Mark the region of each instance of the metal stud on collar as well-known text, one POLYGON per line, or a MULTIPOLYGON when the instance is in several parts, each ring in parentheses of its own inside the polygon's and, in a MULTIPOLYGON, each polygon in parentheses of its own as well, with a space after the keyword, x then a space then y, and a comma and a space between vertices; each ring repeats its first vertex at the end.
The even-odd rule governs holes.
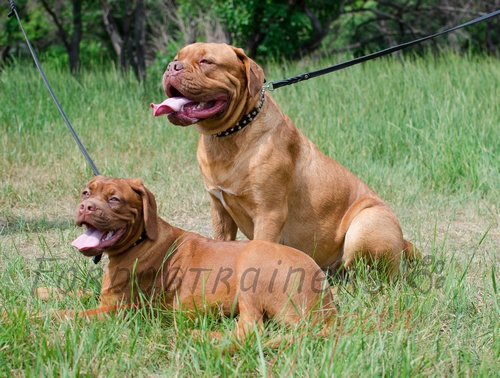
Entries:
POLYGON ((228 129, 213 135, 215 137, 224 137, 232 134, 237 132, 241 130, 249 124, 258 115, 261 110, 265 100, 265 90, 266 89, 262 88, 261 93, 261 97, 257 106, 253 108, 251 112, 242 117, 235 125, 228 129))
POLYGON ((142 242, 147 236, 145 229, 139 238, 130 248, 132 248, 136 246, 142 242))

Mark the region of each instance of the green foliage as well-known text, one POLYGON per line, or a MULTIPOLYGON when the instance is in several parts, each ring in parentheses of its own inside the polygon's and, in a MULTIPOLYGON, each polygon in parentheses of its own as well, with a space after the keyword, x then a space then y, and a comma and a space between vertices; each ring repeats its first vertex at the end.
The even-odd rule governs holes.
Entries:
MULTIPOLYGON (((348 47, 355 56, 375 51, 425 35, 468 20, 491 9, 487 1, 481 0, 468 3, 464 9, 449 7, 445 0, 402 0, 390 2, 348 0, 344 1, 253 0, 239 1, 207 0, 184 0, 172 1, 146 0, 147 15, 145 55, 151 70, 163 70, 179 49, 192 41, 209 41, 226 42, 245 49, 248 55, 259 61, 274 59, 278 61, 283 58, 294 59, 319 51, 325 56, 348 47)), ((31 0, 17 0, 17 7, 31 41, 40 55, 47 54, 53 59, 63 62, 68 60, 58 31, 52 20, 39 1, 31 0)), ((81 44, 80 60, 83 65, 101 64, 116 60, 116 53, 104 28, 102 2, 94 0, 82 1, 83 34, 81 44)), ((498 53, 499 37, 498 18, 425 43, 425 47, 417 46, 410 50, 422 53, 431 46, 438 52, 447 48, 464 53, 498 53)), ((16 19, 6 19, 7 7, 0 17, 0 59, 10 57, 30 59, 16 19)), ((70 2, 47 1, 60 19, 67 33, 71 35, 72 19, 70 2)), ((121 29, 128 15, 123 2, 107 0, 112 18, 121 29)))
POLYGON ((289 57, 297 52, 314 37, 314 31, 304 9, 306 7, 319 16, 319 20, 325 22, 327 15, 335 14, 340 6, 340 2, 318 1, 310 1, 303 4, 287 1, 252 0, 244 2, 238 2, 216 1, 213 9, 215 14, 219 16, 226 26, 231 37, 231 43, 238 46, 246 47, 252 55, 270 58, 289 57), (257 47, 254 52, 254 45, 258 42, 257 47))
MULTIPOLYGON (((447 192, 473 191, 482 196, 497 195, 500 179, 498 174, 500 129, 495 126, 500 124, 500 113, 495 107, 497 92, 490 84, 500 80, 500 72, 495 58, 476 57, 462 58, 455 54, 446 54, 437 60, 429 53, 426 60, 408 56, 400 63, 392 59, 379 59, 278 90, 274 94, 278 102, 289 108, 289 114, 306 134, 328 155, 333 156, 363 177, 377 171, 376 166, 383 170, 402 164, 403 168, 396 170, 402 173, 425 168, 425 174, 417 173, 415 177, 425 187, 447 192), (302 107, 303 99, 315 105, 308 105, 305 112, 302 107), (325 123, 325 119, 329 120, 327 128, 317 128, 325 123)), ((273 81, 299 73, 294 64, 278 70, 266 72, 267 79, 273 81)), ((373 178, 375 188, 384 187, 385 175, 381 174, 373 178)), ((313 63, 316 69, 336 62, 325 60, 313 63)))
MULTIPOLYGON (((54 26, 50 22, 43 10, 40 6, 32 6, 29 2, 29 0, 20 1, 16 1, 16 8, 21 18, 22 18, 24 27, 27 33, 33 41, 38 41, 47 37, 48 34, 54 30, 54 26)), ((0 31, 0 46, 5 45, 12 45, 24 42, 24 37, 15 16, 7 18, 7 8, 5 8, 6 12, 1 12, 0 31)), ((8 10, 10 11, 10 6, 8 10)))
MULTIPOLYGON (((343 40, 344 45, 353 45, 352 51, 354 55, 361 55, 383 49, 395 44, 407 42, 463 23, 490 12, 494 11, 490 2, 484 1, 471 2, 461 8, 450 7, 447 2, 440 0, 401 0, 396 2, 374 1, 347 1, 340 22, 348 29, 349 33, 343 40)), ((434 47, 437 54, 443 49, 450 49, 461 52, 489 53, 500 52, 496 47, 500 42, 498 31, 500 22, 498 16, 488 21, 473 25, 415 47, 413 51, 425 52, 428 46, 434 47), (485 28, 489 23, 488 36, 485 28), (485 41, 489 38, 489 44, 485 41)))

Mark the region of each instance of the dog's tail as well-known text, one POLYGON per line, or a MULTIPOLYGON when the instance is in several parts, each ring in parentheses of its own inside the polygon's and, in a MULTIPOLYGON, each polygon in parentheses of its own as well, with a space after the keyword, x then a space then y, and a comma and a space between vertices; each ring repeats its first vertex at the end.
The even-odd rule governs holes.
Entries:
POLYGON ((403 251, 404 257, 409 260, 417 260, 421 258, 421 252, 410 242, 406 240, 404 240, 405 244, 405 248, 403 251))

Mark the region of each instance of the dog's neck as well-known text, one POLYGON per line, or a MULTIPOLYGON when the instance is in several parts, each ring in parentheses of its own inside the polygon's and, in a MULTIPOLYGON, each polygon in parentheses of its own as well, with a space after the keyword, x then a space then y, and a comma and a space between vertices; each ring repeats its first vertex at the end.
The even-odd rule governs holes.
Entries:
POLYGON ((142 234, 140 236, 132 245, 129 249, 133 248, 139 244, 148 237, 147 236, 146 230, 143 230, 142 234))
MULTIPOLYGON (((190 237, 191 233, 173 226, 158 216, 158 221, 159 235, 154 241, 148 238, 144 231, 141 237, 132 246, 122 253, 115 255, 109 255, 109 264, 107 265, 108 275, 114 276, 116 270, 122 271, 129 270, 129 272, 134 271, 137 276, 151 271, 151 267, 160 267, 166 272, 168 272, 172 263, 176 258, 178 248, 190 237)), ((115 278, 119 281, 110 283, 115 287, 121 287, 124 283, 118 280, 124 277, 115 278)))
POLYGON ((147 234, 145 229, 144 229, 138 239, 133 243, 125 249, 120 252, 116 253, 109 253, 108 251, 108 256, 110 259, 114 256, 118 256, 128 252, 130 251, 140 244, 145 240, 148 238, 147 234))
POLYGON ((259 114, 261 110, 265 100, 265 92, 264 88, 260 91, 261 95, 257 106, 252 109, 249 113, 245 115, 233 126, 225 130, 213 135, 213 137, 218 137, 216 138, 228 136, 237 132, 241 130, 251 123, 255 117, 259 114))

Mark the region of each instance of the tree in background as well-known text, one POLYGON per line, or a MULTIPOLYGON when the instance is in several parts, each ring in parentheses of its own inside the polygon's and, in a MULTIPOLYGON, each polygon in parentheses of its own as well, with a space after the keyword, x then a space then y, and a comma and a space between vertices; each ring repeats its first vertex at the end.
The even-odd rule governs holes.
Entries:
MULTIPOLYGON (((458 2, 450 0, 402 0, 398 1, 378 0, 350 1, 344 9, 344 16, 351 23, 348 29, 352 31, 351 38, 345 49, 353 51, 357 54, 363 54, 367 51, 375 51, 396 44, 406 42, 452 27, 500 8, 500 0, 471 0, 458 2)), ((493 53, 497 52, 496 46, 500 41, 499 28, 499 17, 484 23, 459 30, 446 36, 439 40, 430 41, 434 46, 445 45, 457 51, 474 47, 477 51, 481 50, 493 53)))
MULTIPOLYGON (((244 48, 247 54, 255 59, 282 58, 293 59, 314 54, 327 55, 348 50, 356 55, 375 51, 438 31, 500 8, 500 0, 465 0, 460 2, 449 0, 232 0, 39 0, 17 0, 16 3, 33 45, 44 52, 51 51, 51 60, 62 56, 60 51, 65 51, 72 71, 76 69, 79 61, 95 61, 94 57, 108 58, 114 55, 122 72, 132 68, 140 81, 146 77, 146 66, 154 64, 164 68, 182 46, 197 41, 225 42, 244 48)), ((426 46, 450 47, 458 51, 497 53, 500 42, 500 16, 487 22, 460 30, 426 44, 426 46)), ((5 5, 0 11, 0 61, 23 52, 23 42, 15 19, 5 19, 9 8, 5 5)))
MULTIPOLYGON (((108 44, 105 32, 100 19, 100 8, 97 0, 73 0, 69 1, 57 0, 15 0, 17 10, 32 44, 39 53, 50 56, 50 61, 69 63, 72 72, 76 71, 81 64, 88 65, 91 60, 109 59, 108 44)), ((7 18, 7 14, 10 9, 7 7, 8 1, 0 2, 0 51, 4 53, 0 54, 0 61, 4 63, 12 57, 17 58, 30 57, 25 41, 15 17, 7 18)))
POLYGON ((79 55, 80 51, 80 44, 82 37, 82 0, 71 0, 70 4, 71 8, 70 12, 64 8, 69 7, 66 2, 45 0, 40 0, 43 6, 52 19, 57 29, 59 38, 60 38, 68 54, 70 71, 74 73, 78 69, 80 61, 79 55), (70 13, 71 17, 66 16, 70 13), (72 21, 68 21, 70 17, 72 21))
POLYGON ((139 80, 144 80, 146 76, 145 49, 146 47, 146 5, 145 0, 101 0, 101 4, 103 12, 102 17, 104 25, 114 50, 118 58, 119 65, 121 70, 127 72, 130 65, 139 80))
POLYGON ((250 56, 257 56, 261 55, 275 57, 281 56, 296 57, 309 53, 319 48, 324 37, 331 32, 331 26, 342 14, 346 0, 335 1, 323 0, 280 0, 276 1, 260 0, 233 2, 217 0, 212 5, 214 12, 219 15, 226 28, 228 37, 232 44, 242 46, 250 56))
MULTIPOLYGON (((293 59, 319 52, 324 55, 340 52, 350 51, 355 55, 360 55, 425 36, 456 25, 500 8, 500 0, 468 0, 458 2, 454 0, 297 0, 258 0, 236 1, 214 0, 168 0, 159 4, 159 14, 167 15, 150 30, 157 57, 172 57, 179 48, 195 41, 208 41, 225 42, 244 48, 249 56, 259 59, 284 57, 293 59)), ((468 51, 497 53, 500 42, 500 16, 487 22, 469 27, 429 42, 424 46, 450 47, 457 51, 468 51)))
MULTIPOLYGON (((131 66, 138 80, 144 80, 146 76, 145 51, 146 29, 146 7, 145 0, 101 0, 100 2, 103 25, 108 35, 109 41, 117 57, 121 72, 127 72, 131 66)), ((82 3, 92 7, 98 2, 94 0, 71 0, 69 5, 67 1, 59 0, 39 0, 57 28, 57 33, 68 53, 70 70, 74 73, 77 69, 80 61, 79 52, 83 29, 82 14, 87 12, 86 8, 82 10, 82 3)), ((94 19, 93 23, 97 24, 98 20, 94 19)))

